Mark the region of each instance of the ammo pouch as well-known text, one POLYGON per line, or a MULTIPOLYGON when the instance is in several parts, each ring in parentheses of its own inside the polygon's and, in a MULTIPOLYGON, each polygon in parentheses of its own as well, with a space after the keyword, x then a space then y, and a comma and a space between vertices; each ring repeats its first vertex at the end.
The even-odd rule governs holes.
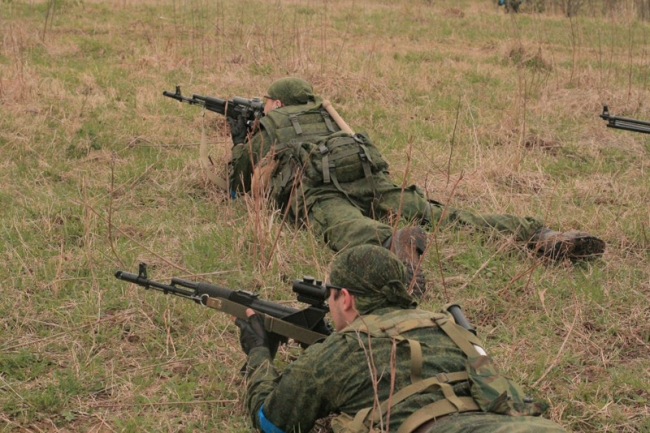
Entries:
POLYGON ((317 137, 307 141, 303 141, 299 138, 292 140, 289 145, 293 154, 303 169, 303 177, 307 178, 312 185, 327 184, 333 184, 340 190, 340 183, 352 182, 388 170, 388 165, 367 135, 359 133, 352 136, 340 131, 323 137, 317 137))
POLYGON ((369 334, 374 337, 391 337, 399 343, 408 343, 411 350, 411 384, 395 392, 389 400, 381 403, 379 407, 371 407, 361 410, 353 417, 347 414, 341 414, 332 420, 331 426, 334 433, 363 433, 377 431, 373 426, 378 426, 381 417, 388 413, 394 405, 414 395, 438 389, 443 392, 444 398, 421 408, 414 412, 399 426, 397 433, 411 433, 423 424, 449 414, 468 412, 488 412, 512 416, 539 416, 549 407, 543 403, 528 403, 524 401, 524 394, 518 385, 500 374, 497 368, 488 356, 480 355, 475 346, 482 346, 480 340, 473 334, 455 323, 450 315, 443 313, 435 314, 418 311, 419 316, 398 322, 399 315, 366 316, 362 323, 355 322, 340 332, 359 332, 369 334), (468 358, 465 371, 443 373, 439 373, 432 377, 420 377, 423 353, 418 341, 404 338, 400 334, 409 330, 426 327, 439 327, 465 354, 468 358), (469 381, 471 397, 458 396, 454 391, 454 385, 469 381))

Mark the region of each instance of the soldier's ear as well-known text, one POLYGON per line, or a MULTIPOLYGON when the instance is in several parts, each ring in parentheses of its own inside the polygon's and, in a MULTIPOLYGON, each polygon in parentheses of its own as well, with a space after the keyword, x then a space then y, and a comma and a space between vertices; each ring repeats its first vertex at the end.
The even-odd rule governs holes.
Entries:
POLYGON ((345 311, 357 310, 356 309, 354 296, 346 289, 342 289, 342 294, 344 297, 343 307, 345 311))

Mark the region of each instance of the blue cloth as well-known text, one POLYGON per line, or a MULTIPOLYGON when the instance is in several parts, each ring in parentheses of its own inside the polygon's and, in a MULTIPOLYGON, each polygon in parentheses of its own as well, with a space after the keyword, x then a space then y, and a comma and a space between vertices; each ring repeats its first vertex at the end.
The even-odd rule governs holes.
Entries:
POLYGON ((261 430, 265 433, 284 433, 284 432, 268 420, 265 416, 263 412, 263 405, 258 412, 258 417, 260 425, 261 430))

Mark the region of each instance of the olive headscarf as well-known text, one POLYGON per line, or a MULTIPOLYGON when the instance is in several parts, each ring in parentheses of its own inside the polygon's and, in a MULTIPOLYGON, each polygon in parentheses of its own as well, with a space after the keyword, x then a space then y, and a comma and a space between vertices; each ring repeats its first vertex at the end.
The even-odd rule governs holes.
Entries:
POLYGON ((334 259, 331 266, 329 280, 332 285, 356 290, 364 294, 355 296, 355 304, 359 314, 367 314, 376 309, 384 307, 390 307, 413 308, 417 306, 417 301, 407 293, 407 272, 405 267, 395 255, 387 249, 376 245, 361 245, 345 250, 334 259))

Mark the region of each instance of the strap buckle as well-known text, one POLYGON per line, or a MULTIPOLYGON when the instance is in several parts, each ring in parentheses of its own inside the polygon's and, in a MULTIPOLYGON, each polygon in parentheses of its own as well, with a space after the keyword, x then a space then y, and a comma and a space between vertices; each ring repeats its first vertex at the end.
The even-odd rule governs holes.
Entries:
POLYGON ((449 377, 446 372, 440 372, 442 373, 437 373, 435 376, 440 383, 450 383, 451 381, 449 377))

